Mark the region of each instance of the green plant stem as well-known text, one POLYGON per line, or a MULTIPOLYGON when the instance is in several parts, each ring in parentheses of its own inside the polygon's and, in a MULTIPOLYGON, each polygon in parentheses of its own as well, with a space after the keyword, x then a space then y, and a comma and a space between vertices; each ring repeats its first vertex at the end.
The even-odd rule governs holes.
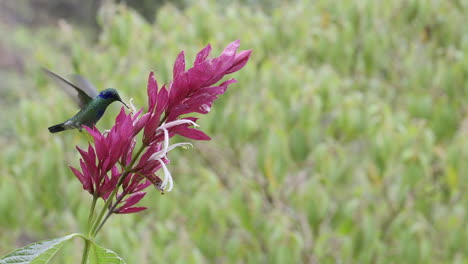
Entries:
POLYGON ((91 245, 91 241, 87 238, 85 240, 85 246, 83 252, 81 264, 86 264, 87 262, 88 257, 89 253, 90 245, 91 245))
POLYGON ((89 233, 91 225, 91 224, 94 214, 96 203, 98 198, 97 195, 93 195, 93 199, 89 214, 87 226, 88 230, 89 233))
MULTIPOLYGON (((97 195, 93 195, 93 199, 89 214, 87 225, 88 231, 88 237, 89 235, 90 227, 94 214, 96 203, 98 199, 97 195)), ((90 246, 91 242, 90 242, 89 238, 85 238, 85 246, 83 251, 82 260, 81 264, 86 264, 88 258, 90 246)))
POLYGON ((104 218, 100 224, 97 228, 95 232, 96 235, 102 227, 110 216, 112 215, 112 211, 110 209, 109 211, 104 218))
POLYGON ((120 201, 121 201, 124 195, 120 195, 122 196, 118 198, 114 204, 108 211, 105 217, 104 218, 101 222, 97 229, 96 229, 95 233, 96 235, 108 219, 112 214, 115 209, 120 201))

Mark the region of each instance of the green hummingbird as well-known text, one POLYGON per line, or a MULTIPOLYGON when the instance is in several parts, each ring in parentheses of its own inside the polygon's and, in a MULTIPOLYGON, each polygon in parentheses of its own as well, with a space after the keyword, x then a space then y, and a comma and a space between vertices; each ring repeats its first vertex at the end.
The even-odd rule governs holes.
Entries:
POLYGON ((43 69, 66 93, 72 97, 72 98, 80 108, 79 112, 65 122, 49 127, 48 129, 51 133, 55 133, 70 129, 78 128, 81 132, 82 124, 90 127, 97 123, 104 113, 107 107, 113 102, 118 101, 125 105, 128 109, 128 106, 124 103, 116 90, 112 88, 105 89, 98 93, 95 87, 90 82, 80 75, 73 75, 73 83, 46 69, 43 69))

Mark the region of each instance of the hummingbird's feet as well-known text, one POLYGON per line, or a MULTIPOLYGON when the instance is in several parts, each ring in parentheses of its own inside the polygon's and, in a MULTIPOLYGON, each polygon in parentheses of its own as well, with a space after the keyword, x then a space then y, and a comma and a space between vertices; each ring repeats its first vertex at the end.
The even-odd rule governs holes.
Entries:
POLYGON ((79 130, 79 132, 82 132, 82 128, 83 129, 81 125, 76 123, 75 123, 71 126, 79 130))

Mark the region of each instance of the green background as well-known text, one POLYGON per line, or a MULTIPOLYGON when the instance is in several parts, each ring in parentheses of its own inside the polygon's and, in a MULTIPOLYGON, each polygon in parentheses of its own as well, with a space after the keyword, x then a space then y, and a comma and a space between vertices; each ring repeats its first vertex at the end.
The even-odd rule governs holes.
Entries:
MULTIPOLYGON (((159 84, 171 80, 173 62, 179 52, 184 49, 190 66, 197 51, 209 43, 214 47, 212 56, 217 56, 227 44, 236 39, 241 39, 241 49, 254 49, 246 68, 230 76, 238 80, 214 105, 210 114, 200 118, 201 129, 213 138, 207 142, 195 142, 191 150, 176 149, 169 154, 175 186, 173 191, 164 195, 151 188, 142 202, 149 210, 138 214, 113 216, 97 238, 99 244, 116 252, 129 263, 468 263, 468 44, 468 2, 407 0, 381 1, 302 1, 245 1, 230 4, 226 1, 198 1, 159 5, 157 9, 146 9, 161 1, 143 1, 139 9, 148 19, 124 5, 103 0, 95 21, 74 19, 39 24, 4 21, 0 25, 0 146, 0 256, 32 242, 84 231, 91 199, 66 165, 78 165, 79 156, 74 146, 86 147, 87 137, 75 131, 51 135, 46 128, 70 117, 76 110, 67 97, 39 71, 41 65, 63 75, 74 72, 84 74, 99 87, 116 87, 125 100, 134 97, 137 108, 146 105, 146 83, 149 72, 154 71, 159 84)), ((81 257, 82 242, 77 240, 64 248, 52 263, 77 263, 81 257)), ((111 126, 121 106, 116 104, 110 107, 98 127, 103 130, 111 126)), ((27 1, 18 1, 17 10, 26 17, 34 13, 27 1)))

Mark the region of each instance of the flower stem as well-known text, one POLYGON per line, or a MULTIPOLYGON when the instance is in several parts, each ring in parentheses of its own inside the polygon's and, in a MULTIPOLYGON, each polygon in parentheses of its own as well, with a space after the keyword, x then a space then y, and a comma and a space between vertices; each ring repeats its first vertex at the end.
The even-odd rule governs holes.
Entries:
POLYGON ((89 251, 91 243, 89 239, 86 239, 85 242, 85 246, 83 252, 81 264, 86 264, 88 259, 89 251))
POLYGON ((105 216, 103 220, 97 228, 95 232, 95 236, 98 233, 107 220, 112 214, 112 211, 109 211, 106 216, 105 216))
POLYGON ((108 213, 108 217, 107 215, 106 218, 103 222, 102 220, 105 214, 108 209, 110 209, 110 206, 119 188, 123 183, 125 179, 130 173, 132 169, 133 166, 138 158, 146 147, 143 143, 140 147, 136 154, 134 155, 130 164, 122 174, 119 179, 115 189, 112 192, 107 199, 106 202, 98 216, 94 222, 90 230, 89 231, 89 235, 91 238, 95 237, 97 233, 110 215, 111 213, 112 215, 112 211, 111 209, 108 213))
POLYGON ((88 223, 87 226, 89 232, 90 230, 91 224, 94 214, 96 203, 98 198, 97 195, 93 195, 93 199, 88 219, 88 223))
MULTIPOLYGON (((104 215, 107 210, 112 202, 112 201, 118 190, 118 186, 116 186, 116 187, 109 196, 105 203, 105 204, 102 209, 98 216, 94 222, 89 232, 89 236, 92 237, 96 236, 95 235, 96 230, 104 215)), ((123 179, 129 174, 128 170, 121 175, 119 181, 120 183, 122 178, 123 179)))
POLYGON ((117 206, 124 197, 127 194, 122 194, 111 207, 108 211, 106 215, 102 221, 101 222, 97 229, 96 229, 95 233, 96 235, 108 219, 113 213, 117 206))
MULTIPOLYGON (((93 199, 90 210, 87 224, 88 232, 90 231, 91 224, 94 214, 96 203, 98 198, 97 195, 93 195, 93 199)), ((90 245, 90 241, 87 237, 85 240, 85 246, 83 250, 82 260, 81 264, 86 264, 89 253, 90 245)))

